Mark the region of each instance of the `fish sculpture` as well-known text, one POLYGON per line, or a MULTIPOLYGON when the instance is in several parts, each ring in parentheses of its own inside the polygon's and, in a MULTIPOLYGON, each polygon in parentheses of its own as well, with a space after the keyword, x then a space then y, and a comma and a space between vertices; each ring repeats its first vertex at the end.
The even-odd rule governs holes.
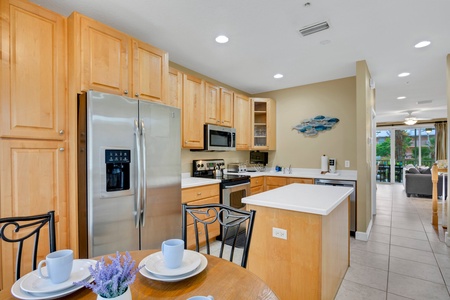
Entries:
POLYGON ((316 117, 302 121, 301 123, 293 127, 292 126, 292 130, 297 130, 299 134, 302 133, 306 136, 314 136, 321 132, 331 130, 339 121, 339 119, 334 117, 326 117, 322 115, 315 116, 316 117))

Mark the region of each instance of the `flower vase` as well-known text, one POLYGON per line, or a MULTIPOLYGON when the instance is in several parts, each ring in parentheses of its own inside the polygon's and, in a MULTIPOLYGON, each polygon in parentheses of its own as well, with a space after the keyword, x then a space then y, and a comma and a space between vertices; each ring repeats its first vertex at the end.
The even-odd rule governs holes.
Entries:
POLYGON ((131 300, 132 298, 131 290, 129 286, 126 291, 122 294, 116 297, 112 298, 105 298, 98 294, 97 296, 97 300, 113 299, 116 300, 131 300))

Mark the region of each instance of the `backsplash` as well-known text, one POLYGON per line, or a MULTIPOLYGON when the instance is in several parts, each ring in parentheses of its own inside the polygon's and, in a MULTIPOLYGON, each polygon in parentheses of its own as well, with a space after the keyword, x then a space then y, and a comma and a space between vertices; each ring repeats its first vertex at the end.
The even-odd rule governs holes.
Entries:
MULTIPOLYGON (((193 152, 189 150, 183 149, 181 151, 181 165, 182 173, 190 173, 192 176, 192 161, 200 159, 225 159, 225 166, 229 163, 239 162, 248 163, 250 158, 250 151, 242 151, 220 152, 193 152)), ((271 162, 271 155, 269 150, 269 166, 271 162)))

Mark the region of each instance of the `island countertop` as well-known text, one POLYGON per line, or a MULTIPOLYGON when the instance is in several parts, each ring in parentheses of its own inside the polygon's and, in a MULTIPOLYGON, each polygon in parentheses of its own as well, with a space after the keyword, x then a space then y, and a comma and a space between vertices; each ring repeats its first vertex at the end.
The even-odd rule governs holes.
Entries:
POLYGON ((354 189, 350 187, 344 187, 317 185, 292 183, 292 184, 241 199, 243 203, 280 209, 323 215, 327 215, 351 194, 354 189))

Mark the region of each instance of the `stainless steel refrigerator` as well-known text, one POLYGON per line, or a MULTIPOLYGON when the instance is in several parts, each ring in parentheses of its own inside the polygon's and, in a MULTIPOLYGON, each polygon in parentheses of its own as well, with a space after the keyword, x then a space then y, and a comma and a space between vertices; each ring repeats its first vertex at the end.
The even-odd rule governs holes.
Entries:
POLYGON ((180 137, 180 109, 146 101, 142 101, 121 96, 90 91, 79 96, 78 103, 78 159, 79 231, 80 257, 91 257, 103 255, 118 251, 159 248, 163 240, 171 238, 181 238, 181 160, 180 137))

